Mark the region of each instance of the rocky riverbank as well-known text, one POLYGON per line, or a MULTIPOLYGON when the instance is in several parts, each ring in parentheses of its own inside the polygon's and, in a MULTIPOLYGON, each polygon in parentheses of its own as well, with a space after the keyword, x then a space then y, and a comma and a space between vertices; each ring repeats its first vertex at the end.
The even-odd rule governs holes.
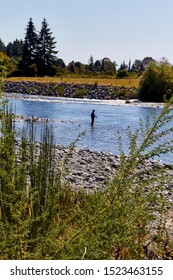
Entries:
MULTIPOLYGON (((79 149, 75 148, 71 151, 66 147, 58 145, 59 146, 55 146, 55 152, 56 166, 64 171, 64 181, 71 185, 71 187, 75 189, 84 188, 88 192, 95 191, 99 188, 106 188, 112 180, 116 180, 117 173, 120 166, 120 156, 116 155, 109 154, 101 152, 94 152, 89 150, 83 149, 79 149)), ((157 178, 154 177, 154 172, 156 169, 160 171, 157 172, 157 176, 161 175, 164 171, 164 179, 161 184, 162 188, 162 196, 167 199, 167 203, 165 207, 173 203, 173 166, 159 163, 154 161, 145 161, 145 165, 139 165, 139 168, 135 171, 138 175, 142 181, 151 178, 155 178, 153 183, 157 185, 157 178)), ((167 215, 165 218, 165 225, 166 229, 165 236, 169 236, 169 241, 173 243, 173 211, 169 206, 169 210, 167 215)), ((144 246, 150 259, 158 259, 159 257, 154 252, 155 250, 153 241, 149 238, 144 246)), ((158 218, 149 226, 151 230, 155 234, 157 234, 158 228, 160 225, 160 217, 156 217, 158 218)), ((145 196, 148 192, 148 191, 152 186, 148 185, 144 192, 145 196)), ((168 256, 168 259, 172 259, 172 257, 168 256)))
POLYGON ((14 82, 6 81, 4 85, 4 91, 7 93, 18 93, 23 94, 48 96, 74 98, 80 98, 108 100, 125 99, 132 99, 137 97, 137 92, 136 88, 131 88, 114 86, 98 85, 97 83, 93 84, 81 84, 59 83, 34 82, 23 81, 21 82, 14 82))
MULTIPOLYGON (((55 145, 55 165, 58 171, 62 167, 64 174, 64 180, 69 183, 72 187, 77 188, 83 188, 90 191, 96 190, 100 187, 105 188, 112 179, 116 179, 116 175, 120 165, 120 156, 101 152, 92 151, 88 149, 82 149, 74 147, 73 149, 66 147, 62 145, 55 145)), ((155 161, 151 161, 147 160, 144 165, 139 165, 138 170, 135 172, 140 176, 141 180, 152 177, 154 173, 152 172, 158 168, 160 175, 164 169, 165 181, 163 182, 164 192, 169 200, 173 202, 173 166, 155 161)), ((40 143, 35 143, 36 151, 36 158, 39 150, 40 143)))

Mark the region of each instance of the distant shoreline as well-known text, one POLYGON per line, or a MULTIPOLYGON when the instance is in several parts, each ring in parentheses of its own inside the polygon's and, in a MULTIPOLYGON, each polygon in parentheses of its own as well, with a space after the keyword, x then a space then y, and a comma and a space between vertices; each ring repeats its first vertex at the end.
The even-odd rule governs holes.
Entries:
POLYGON ((46 96, 58 97, 75 98, 100 99, 98 100, 114 100, 118 99, 122 100, 137 99, 137 88, 129 88, 124 86, 102 85, 98 85, 97 83, 91 84, 86 83, 80 84, 67 83, 59 82, 61 83, 53 82, 44 82, 22 81, 5 81, 4 85, 4 89, 5 93, 19 93, 31 95, 46 96))
POLYGON ((13 98, 17 97, 21 98, 42 99, 47 97, 52 98, 58 98, 66 100, 74 99, 77 101, 81 99, 91 101, 89 100, 96 101, 105 101, 107 105, 134 105, 142 107, 158 107, 162 108, 164 105, 164 103, 147 102, 143 102, 138 99, 136 92, 136 88, 127 88, 123 86, 114 86, 100 85, 96 87, 92 84, 77 84, 55 83, 38 82, 24 81, 16 82, 6 81, 4 87, 4 93, 7 98, 13 98))

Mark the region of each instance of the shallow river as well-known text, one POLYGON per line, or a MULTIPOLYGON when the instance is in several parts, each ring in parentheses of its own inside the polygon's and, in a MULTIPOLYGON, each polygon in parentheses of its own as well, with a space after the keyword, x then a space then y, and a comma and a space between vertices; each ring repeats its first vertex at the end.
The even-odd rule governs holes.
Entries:
MULTIPOLYGON (((22 115, 27 117, 32 116, 40 118, 48 118, 52 123, 54 138, 54 142, 57 144, 69 145, 73 141, 74 141, 81 132, 85 132, 84 136, 81 136, 77 144, 78 147, 86 148, 93 150, 108 152, 115 154, 119 154, 119 145, 117 139, 118 133, 122 135, 122 140, 125 153, 128 153, 129 141, 129 137, 127 132, 129 126, 133 132, 139 127, 139 119, 145 121, 148 115, 152 115, 153 112, 159 113, 162 109, 162 104, 149 104, 137 103, 125 104, 125 101, 112 101, 96 100, 74 99, 29 96, 23 95, 14 95, 10 95, 10 104, 12 104, 13 110, 17 115, 22 115), (91 127, 91 119, 90 115, 93 108, 97 117, 95 120, 94 127, 91 127)), ((169 163, 173 162, 173 154, 167 154, 158 159, 169 163)), ((36 125, 36 138, 39 140, 42 123, 38 122, 36 125)), ((17 122, 17 129, 22 131, 23 122, 17 122)))

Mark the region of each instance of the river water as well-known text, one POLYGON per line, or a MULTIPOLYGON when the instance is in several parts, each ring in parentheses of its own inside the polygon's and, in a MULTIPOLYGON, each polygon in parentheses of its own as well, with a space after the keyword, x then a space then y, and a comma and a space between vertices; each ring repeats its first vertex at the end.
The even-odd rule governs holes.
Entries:
MULTIPOLYGON (((157 115, 161 112, 163 105, 161 104, 148 104, 131 102, 131 104, 126 104, 125 101, 118 101, 92 100, 64 98, 29 96, 18 94, 12 94, 7 97, 9 100, 16 115, 21 115, 27 117, 47 118, 52 124, 54 139, 54 143, 59 144, 68 145, 76 139, 80 133, 84 132, 86 134, 82 135, 76 144, 77 147, 90 149, 91 150, 108 152, 114 154, 120 154, 119 147, 117 138, 119 133, 121 135, 123 148, 125 153, 128 153, 129 141, 128 128, 129 126, 133 133, 139 126, 139 119, 143 119, 144 123, 148 115, 152 115, 154 111, 157 115), (90 114, 94 108, 97 117, 95 120, 94 127, 91 127, 91 119, 90 114)), ((164 162, 171 163, 173 162, 173 155, 170 153, 154 159, 160 160, 164 162)), ((36 122, 36 138, 39 142, 42 124, 41 122, 36 122)), ((23 122, 17 122, 17 130, 21 131, 23 127, 23 122)))

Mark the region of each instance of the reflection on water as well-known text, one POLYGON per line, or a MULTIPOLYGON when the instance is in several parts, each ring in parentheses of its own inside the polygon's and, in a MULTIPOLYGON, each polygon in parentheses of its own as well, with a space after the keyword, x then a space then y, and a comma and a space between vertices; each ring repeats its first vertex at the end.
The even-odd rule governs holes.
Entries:
MULTIPOLYGON (((18 97, 11 98, 9 103, 13 104, 13 109, 17 115, 30 116, 41 118, 48 118, 52 123, 54 135, 54 143, 59 144, 68 145, 76 139, 81 132, 85 132, 85 135, 80 138, 77 144, 78 147, 87 148, 93 150, 108 152, 115 154, 119 153, 117 137, 119 131, 121 135, 125 152, 128 152, 129 139, 128 138, 127 128, 130 126, 132 131, 136 130, 139 126, 139 119, 146 120, 147 115, 152 115, 153 111, 159 113, 162 109, 151 104, 146 107, 141 104, 138 105, 134 104, 127 104, 123 101, 110 101, 94 100, 72 99, 44 97, 29 97, 18 95, 18 97), (90 114, 93 109, 94 109, 97 116, 93 129, 91 126, 90 114)), ((39 140, 41 129, 41 122, 36 122, 36 139, 39 140)), ((168 162, 172 162, 172 154, 162 156, 161 160, 168 162)), ((23 124, 22 122, 17 122, 17 129, 22 131, 23 124)))

